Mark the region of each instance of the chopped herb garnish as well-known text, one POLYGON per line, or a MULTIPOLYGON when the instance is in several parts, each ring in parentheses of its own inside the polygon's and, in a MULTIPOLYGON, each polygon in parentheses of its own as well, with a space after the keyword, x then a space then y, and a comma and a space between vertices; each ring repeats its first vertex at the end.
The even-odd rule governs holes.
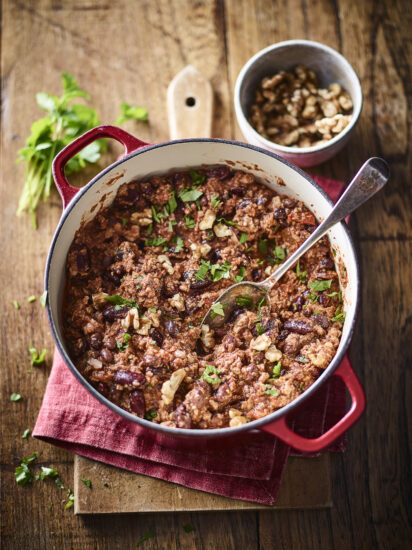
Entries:
POLYGON ((227 226, 237 226, 238 224, 239 223, 228 220, 227 219, 222 217, 223 218, 216 219, 217 223, 229 225, 227 226))
POLYGON ((89 488, 91 488, 91 480, 86 478, 81 478, 81 481, 89 488))
POLYGON ((148 121, 148 113, 147 109, 143 107, 130 105, 123 101, 120 104, 120 110, 121 114, 116 120, 115 124, 119 124, 132 119, 145 122, 148 121))
POLYGON ((10 396, 10 401, 15 402, 17 402, 21 400, 22 398, 21 394, 16 393, 12 393, 10 396))
POLYGON ((109 484, 106 482, 103 483, 104 487, 109 487, 109 484))
POLYGON ((184 243, 183 239, 179 236, 176 237, 175 253, 178 253, 182 251, 184 247, 184 243))
POLYGON ((154 237, 156 238, 148 239, 145 241, 145 245, 146 247, 153 246, 160 246, 165 243, 166 243, 166 239, 164 238, 158 238, 154 237))
POLYGON ((251 308, 253 308, 254 304, 253 299, 251 296, 240 296, 236 298, 236 304, 242 307, 251 308))
POLYGON ((346 315, 346 313, 340 310, 342 309, 340 305, 339 305, 335 311, 335 315, 334 316, 331 320, 334 322, 339 322, 343 323, 346 315))
POLYGON ((239 244, 244 244, 248 239, 248 234, 243 232, 242 232, 240 236, 239 242, 241 243, 239 244))
POLYGON ((161 221, 161 220, 165 218, 165 215, 162 213, 158 212, 156 206, 152 205, 151 207, 153 218, 156 221, 154 222, 160 223, 161 221))
POLYGON ((217 264, 213 264, 210 269, 211 273, 211 277, 213 282, 216 282, 224 278, 228 279, 230 274, 229 272, 231 268, 231 264, 227 261, 225 261, 223 265, 217 264))
POLYGON ((24 486, 28 483, 32 482, 34 476, 33 475, 28 465, 29 464, 37 459, 37 452, 34 452, 31 456, 22 458, 20 466, 15 467, 15 478, 18 485, 24 486))
POLYGON ((45 307, 47 302, 47 300, 48 292, 45 290, 42 295, 41 295, 39 300, 42 307, 45 307))
POLYGON ((64 490, 65 488, 62 482, 59 477, 56 477, 55 482, 56 484, 59 488, 64 490))
POLYGON ((281 369, 282 367, 281 361, 278 361, 273 367, 273 377, 275 378, 279 376, 280 376, 281 369))
POLYGON ((258 239, 258 249, 263 255, 267 255, 268 254, 268 250, 267 239, 258 239))
POLYGON ((319 299, 319 295, 311 293, 312 294, 310 294, 306 297, 313 302, 317 302, 319 299))
POLYGON ((127 343, 131 340, 131 335, 129 333, 125 333, 123 336, 123 340, 126 344, 127 343))
POLYGON ((58 472, 55 469, 47 467, 42 466, 41 468, 40 479, 43 480, 46 478, 55 478, 58 476, 58 472))
POLYGON ((50 503, 48 507, 49 510, 51 511, 53 508, 53 503, 50 503))
POLYGON ((240 266, 239 269, 239 274, 234 277, 234 281, 238 283, 239 282, 241 282, 244 278, 246 274, 246 269, 244 266, 240 266))
POLYGON ((149 420, 152 420, 157 417, 157 411, 155 410, 150 410, 152 411, 147 411, 145 415, 145 418, 149 420))
POLYGON ((195 223, 194 219, 190 216, 185 216, 185 219, 184 217, 186 227, 190 229, 194 228, 196 224, 195 223))
POLYGON ((333 291, 335 292, 327 293, 326 296, 331 297, 338 296, 339 300, 342 301, 342 294, 341 292, 333 291))
POLYGON ((68 509, 73 506, 74 502, 74 495, 69 487, 67 491, 68 501, 65 506, 65 509, 68 509))
POLYGON ((267 388, 264 393, 269 395, 276 396, 278 395, 278 393, 277 389, 273 388, 269 385, 266 385, 267 388))
POLYGON ((150 223, 147 228, 146 233, 147 236, 150 236, 152 233, 153 229, 153 225, 154 224, 150 223))
POLYGON ((309 286, 312 290, 320 292, 326 290, 330 288, 332 283, 332 280, 316 280, 318 281, 309 282, 309 286))
POLYGON ((122 218, 122 227, 126 227, 125 226, 128 222, 129 221, 128 218, 122 218))
POLYGON ((26 429, 23 433, 21 437, 24 439, 27 439, 31 432, 31 430, 30 429, 26 429))
POLYGON ((201 264, 198 270, 195 274, 195 278, 202 281, 205 281, 206 276, 211 266, 210 261, 201 260, 201 264))
POLYGON ((217 194, 213 196, 212 196, 211 200, 212 206, 215 210, 216 209, 220 206, 221 202, 219 199, 219 195, 217 194))
POLYGON ((213 318, 219 315, 224 317, 224 311, 223 306, 221 303, 217 302, 211 306, 211 312, 212 310, 211 317, 213 318))
POLYGON ((131 336, 129 333, 125 333, 123 336, 123 342, 118 341, 117 343, 116 341, 117 348, 118 348, 120 352, 124 352, 129 346, 129 342, 131 338, 131 336))
POLYGON ((217 384, 221 383, 221 379, 217 375, 220 374, 220 370, 218 370, 215 366, 211 365, 206 365, 206 367, 204 373, 203 373, 201 378, 205 380, 209 383, 212 384, 217 384), (209 376, 212 374, 216 376, 216 377, 209 376))
POLYGON ((183 525, 183 528, 186 533, 188 533, 192 531, 193 531, 193 527, 189 524, 185 524, 187 525, 183 525))
POLYGON ((276 246, 273 251, 273 255, 275 256, 275 263, 278 264, 282 263, 285 260, 286 256, 286 249, 283 248, 279 246, 276 246))
POLYGON ((150 531, 148 531, 148 532, 141 536, 137 542, 136 546, 138 546, 144 542, 145 541, 149 539, 155 537, 154 532, 150 531))
POLYGON ((31 365, 34 366, 38 366, 44 363, 46 354, 46 349, 42 349, 40 355, 36 348, 32 347, 29 347, 29 351, 31 355, 31 365))
POLYGON ((16 310, 20 309, 20 306, 18 302, 17 301, 13 301, 13 306, 16 310))
POLYGON ((174 213, 177 207, 177 203, 174 190, 172 192, 167 204, 167 207, 169 214, 174 213))
POLYGON ((173 226, 177 225, 177 222, 172 220, 169 220, 168 224, 168 228, 170 232, 173 232, 173 226))
POLYGON ((307 271, 301 271, 300 266, 300 261, 298 261, 296 267, 296 275, 298 279, 302 282, 306 282, 307 275, 307 271))
POLYGON ((36 296, 34 295, 32 295, 28 297, 27 300, 30 303, 34 302, 36 300, 36 296))
POLYGON ((107 296, 106 295, 105 300, 116 305, 117 306, 126 306, 132 308, 137 308, 139 307, 136 301, 130 300, 124 298, 119 295, 113 295, 111 296, 107 296))
POLYGON ((256 324, 256 328, 258 336, 259 336, 265 333, 266 331, 265 327, 259 322, 256 324))
POLYGON ((196 170, 191 169, 190 171, 190 175, 194 185, 197 186, 202 185, 206 179, 206 176, 195 171, 196 170))
POLYGON ((180 199, 184 202, 193 202, 200 198, 203 194, 203 192, 197 189, 189 187, 182 190, 178 195, 180 199))

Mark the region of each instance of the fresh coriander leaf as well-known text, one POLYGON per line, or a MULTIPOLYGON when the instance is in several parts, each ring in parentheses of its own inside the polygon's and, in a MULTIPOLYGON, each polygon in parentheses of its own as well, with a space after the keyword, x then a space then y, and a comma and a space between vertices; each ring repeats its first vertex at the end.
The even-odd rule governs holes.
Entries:
POLYGON ((244 244, 248 239, 248 234, 243 232, 242 232, 240 236, 240 241, 239 239, 240 244, 244 244))
POLYGON ((202 185, 206 179, 206 176, 195 171, 196 170, 191 169, 190 171, 190 175, 194 185, 197 186, 202 185))
POLYGON ((176 237, 175 253, 178 253, 182 251, 184 247, 184 243, 183 239, 179 236, 176 237))
POLYGON ((325 294, 327 295, 325 296, 331 297, 338 296, 341 301, 342 299, 342 293, 340 292, 334 291, 330 293, 325 294))
POLYGON ((239 274, 234 277, 234 281, 237 283, 242 281, 245 277, 246 273, 246 269, 244 266, 240 266, 239 269, 239 274))
POLYGON ((65 509, 68 509, 73 506, 74 502, 74 495, 71 490, 70 487, 67 491, 68 501, 65 506, 65 509))
POLYGON ((156 221, 154 222, 160 223, 163 218, 164 220, 165 216, 163 213, 159 212, 158 211, 155 205, 152 205, 151 207, 153 218, 156 221))
POLYGON ((107 301, 118 306, 127 306, 131 308, 137 308, 139 307, 136 301, 126 299, 118 295, 113 295, 111 296, 107 296, 105 297, 105 301, 107 301))
POLYGON ((53 503, 50 503, 48 509, 51 511, 53 508, 53 503))
POLYGON ((153 229, 153 225, 152 223, 147 226, 146 235, 149 236, 152 234, 153 229))
POLYGON ((195 223, 194 219, 190 216, 185 216, 185 219, 184 217, 186 227, 190 229, 194 228, 196 224, 195 223))
POLYGON ((311 282, 309 282, 309 286, 312 290, 320 292, 326 290, 330 288, 332 283, 332 279, 328 280, 319 280, 311 282))
POLYGON ((212 305, 211 308, 212 313, 211 314, 212 318, 218 315, 223 316, 224 316, 224 312, 223 305, 218 302, 212 305))
POLYGON ((315 303, 315 302, 319 301, 319 295, 311 293, 307 297, 308 299, 315 303))
POLYGON ((17 310, 21 309, 20 308, 20 306, 18 302, 17 301, 13 301, 13 307, 17 310))
POLYGON ((184 202, 193 202, 200 198, 203 194, 203 192, 197 189, 191 188, 186 188, 181 191, 180 192, 178 196, 184 202))
POLYGON ((23 433, 21 437, 24 439, 27 439, 31 432, 31 430, 30 429, 26 429, 23 433))
POLYGON ((24 486, 28 483, 32 482, 34 476, 33 475, 28 465, 29 464, 37 459, 37 452, 34 452, 31 456, 22 458, 20 466, 17 466, 15 470, 15 478, 18 485, 24 486))
POLYGON ((173 226, 177 225, 177 222, 172 220, 169 220, 168 224, 168 228, 170 232, 173 232, 173 226))
POLYGON ((81 481, 89 488, 91 488, 91 480, 86 478, 81 478, 81 481))
POLYGON ((59 477, 56 477, 55 482, 57 486, 61 489, 64 489, 65 488, 59 477))
POLYGON ((38 453, 36 452, 32 453, 29 457, 23 457, 22 460, 23 463, 28 464, 35 461, 37 459, 38 453))
POLYGON ((16 393, 12 393, 10 396, 10 401, 15 402, 21 401, 22 397, 20 394, 16 393))
POLYGON ((341 311, 341 306, 337 306, 339 307, 335 310, 335 314, 334 316, 331 320, 334 322, 339 322, 343 323, 345 318, 346 314, 345 312, 341 311))
POLYGON ((47 293, 46 289, 40 297, 40 300, 39 300, 42 307, 45 307, 47 302, 48 291, 47 293))
POLYGON ((58 477, 58 473, 55 469, 47 467, 42 466, 41 468, 40 479, 43 480, 46 478, 54 478, 58 477))
POLYGON ((300 261, 298 261, 296 267, 296 275, 298 279, 302 282, 305 282, 307 277, 307 271, 303 271, 303 273, 300 268, 300 261))
POLYGON ((206 367, 204 373, 203 373, 201 378, 205 380, 209 383, 212 384, 217 384, 221 383, 221 379, 217 375, 221 373, 220 372, 215 366, 211 365, 206 365, 206 367), (212 374, 216 376, 215 377, 211 376, 212 374))
POLYGON ((253 299, 251 296, 240 296, 236 298, 236 304, 242 307, 251 308, 253 308, 254 304, 253 299))
POLYGON ((275 378, 279 376, 281 371, 282 366, 281 361, 278 361, 273 367, 273 377, 275 377, 275 378))
POLYGON ((202 281, 205 281, 205 279, 209 270, 211 267, 210 261, 201 260, 201 264, 198 270, 195 274, 195 278, 202 281))
POLYGON ((276 396, 278 395, 278 391, 274 388, 273 388, 269 385, 267 385, 267 388, 264 393, 269 395, 276 396))
POLYGON ((177 203, 174 190, 171 193, 170 199, 169 199, 167 204, 169 213, 171 214, 174 213, 177 207, 177 203))
POLYGON ((281 263, 285 260, 286 256, 286 249, 283 248, 279 246, 276 246, 273 251, 273 253, 276 259, 275 262, 276 263, 280 264, 281 263))
POLYGON ((213 208, 216 209, 220 206, 221 202, 219 199, 219 195, 217 194, 211 197, 211 203, 213 208))
POLYGON ((166 242, 166 239, 164 238, 157 238, 155 237, 151 239, 147 239, 145 242, 145 246, 147 247, 152 246, 160 246, 166 242))
POLYGON ((142 535, 137 542, 136 546, 140 546, 143 542, 155 536, 154 532, 150 531, 149 531, 142 535))
POLYGON ((257 332, 258 336, 259 336, 265 333, 266 331, 266 330, 263 325, 259 322, 256 325, 257 332))
POLYGON ((266 256, 268 253, 268 248, 267 239, 260 239, 259 237, 258 242, 258 249, 261 253, 262 254, 266 256))
POLYGON ((36 348, 31 346, 30 348, 29 346, 29 351, 31 355, 31 365, 34 366, 40 366, 45 361, 46 351, 45 349, 42 349, 40 355, 36 348))
POLYGON ((216 219, 217 223, 225 224, 229 226, 237 226, 238 224, 239 223, 228 220, 227 219, 222 217, 223 218, 216 219))
POLYGON ((184 527, 183 528, 186 533, 188 533, 192 531, 193 531, 193 527, 191 525, 187 524, 182 526, 184 527))
POLYGON ((128 333, 124 333, 123 337, 123 341, 126 343, 128 343, 131 339, 131 335, 128 333))
POLYGON ((145 415, 145 418, 149 420, 152 420, 157 417, 157 411, 155 410, 150 410, 152 411, 147 411, 145 415))
POLYGON ((130 105, 125 102, 121 102, 120 106, 120 110, 121 114, 116 121, 115 124, 120 124, 124 122, 132 119, 140 121, 147 122, 148 120, 148 113, 147 109, 138 106, 134 106, 130 105))
POLYGON ((224 278, 229 278, 230 274, 231 264, 227 261, 225 261, 223 265, 217 264, 213 264, 210 269, 211 271, 211 277, 213 282, 216 282, 224 278))
POLYGON ((129 218, 122 218, 122 227, 125 227, 129 220, 127 219, 129 218))
POLYGON ((27 302, 31 303, 35 301, 36 300, 36 296, 34 295, 32 295, 27 298, 27 302))
POLYGON ((103 483, 104 487, 109 487, 109 484, 106 482, 103 483))

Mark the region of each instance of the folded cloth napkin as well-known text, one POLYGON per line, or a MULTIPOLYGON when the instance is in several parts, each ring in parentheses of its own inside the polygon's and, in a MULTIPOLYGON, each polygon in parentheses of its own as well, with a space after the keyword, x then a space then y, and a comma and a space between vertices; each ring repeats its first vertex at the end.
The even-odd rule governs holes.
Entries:
MULTIPOLYGON (((248 433, 237 445, 220 449, 206 442, 199 449, 191 450, 167 447, 141 435, 139 426, 113 412, 98 401, 78 382, 56 349, 51 373, 34 431, 33 436, 72 451, 80 455, 122 468, 197 489, 233 498, 271 505, 276 501, 283 472, 290 450, 288 446, 273 436, 260 432, 248 433)), ((344 415, 346 408, 346 395, 344 386, 338 378, 332 378, 313 395, 296 414, 294 420, 294 430, 302 436, 315 437, 320 435, 344 415)), ((335 201, 343 188, 343 184, 322 178, 314 178, 335 201)), ((337 452, 344 450, 346 441, 344 435, 327 450, 337 452)), ((296 456, 302 453, 291 451, 296 456)))

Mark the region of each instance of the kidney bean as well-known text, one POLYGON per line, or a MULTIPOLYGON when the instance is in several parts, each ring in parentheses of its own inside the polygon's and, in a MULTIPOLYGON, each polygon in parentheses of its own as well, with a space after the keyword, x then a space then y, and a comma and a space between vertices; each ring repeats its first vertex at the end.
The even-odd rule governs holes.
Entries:
POLYGON ((112 350, 116 349, 116 341, 113 336, 108 336, 107 338, 106 336, 104 343, 106 348, 110 349, 108 350, 112 350))
POLYGON ((144 394, 142 390, 135 390, 130 393, 130 407, 133 412, 139 417, 143 418, 144 416, 146 407, 144 394))
POLYGON ((242 208, 249 205, 250 203, 251 205, 251 201, 249 200, 244 200, 246 201, 242 201, 239 205, 239 208, 242 208))
POLYGON ((146 368, 149 368, 153 370, 153 368, 160 368, 162 364, 162 359, 158 356, 150 355, 146 354, 143 358, 143 362, 144 362, 146 368))
POLYGON ((327 269, 333 269, 334 267, 334 262, 330 256, 321 260, 319 265, 327 269))
POLYGON ((190 279, 190 290, 197 293, 210 286, 213 282, 206 278, 205 278, 204 282, 194 277, 190 279))
POLYGON ((323 314, 317 314, 313 316, 313 319, 316 324, 321 326, 322 328, 327 329, 329 326, 329 321, 327 316, 323 314))
POLYGON ((245 191, 242 187, 236 186, 234 186, 229 189, 229 195, 233 196, 234 195, 239 197, 243 197, 245 193, 245 191))
POLYGON ((297 311, 301 311, 305 302, 305 298, 304 300, 303 296, 299 296, 295 299, 294 304, 294 309, 297 311))
POLYGON ((107 274, 107 278, 115 287, 119 287, 121 283, 121 278, 117 275, 115 273, 109 272, 107 274))
POLYGON ((232 352, 236 345, 236 338, 231 334, 229 334, 225 336, 222 342, 222 343, 224 346, 225 351, 232 352))
POLYGON ((312 324, 305 322, 307 321, 300 320, 296 320, 292 319, 292 320, 287 321, 283 324, 285 329, 298 334, 305 335, 303 334, 308 334, 313 331, 313 327, 312 324))
POLYGON ((218 249, 212 249, 209 253, 209 258, 212 263, 217 263, 218 259, 220 259, 221 255, 221 251, 218 249))
POLYGON ((262 205, 266 205, 268 201, 268 197, 264 195, 262 195, 258 197, 256 202, 258 206, 262 205))
POLYGON ((274 212, 274 217, 277 219, 286 220, 287 217, 286 212, 284 208, 277 208, 274 212))
POLYGON ((257 281, 259 281, 262 277, 262 271, 258 268, 254 268, 251 273, 252 280, 256 282, 257 281))
POLYGON ((103 312, 103 316, 105 320, 109 321, 113 321, 118 318, 123 317, 124 317, 127 312, 130 308, 126 306, 122 306, 120 309, 116 309, 116 306, 108 306, 103 312))
POLYGON ((152 328, 150 331, 150 335, 151 337, 156 343, 159 347, 161 347, 163 343, 164 339, 164 337, 162 333, 156 328, 152 328))
POLYGON ((108 349, 107 348, 103 348, 101 351, 101 355, 103 360, 107 363, 111 363, 113 360, 113 356, 112 352, 108 349))
POLYGON ((231 175, 231 170, 228 166, 224 165, 210 169, 207 173, 207 175, 212 178, 215 178, 219 180, 223 180, 227 178, 231 175))
POLYGON ((167 331, 171 336, 176 338, 177 337, 179 333, 178 328, 178 324, 173 320, 168 320, 166 323, 166 329, 167 331))
POLYGON ((289 331, 287 330, 282 330, 279 335, 278 337, 278 341, 280 342, 285 340, 289 334, 289 331))
POLYGON ((109 267, 113 262, 113 258, 111 255, 105 254, 102 260, 102 265, 105 269, 109 267))
POLYGON ((330 299, 329 298, 323 291, 320 295, 319 299, 319 303, 324 307, 327 307, 329 304, 330 299))
POLYGON ((189 412, 185 403, 180 404, 175 411, 175 416, 174 414, 176 425, 179 428, 191 428, 192 424, 192 420, 189 412))
POLYGON ((305 225, 305 229, 310 233, 312 233, 316 230, 316 226, 314 225, 305 225))
POLYGON ((90 268, 90 261, 89 252, 86 246, 83 246, 79 252, 78 251, 76 259, 77 263, 78 271, 83 272, 88 271, 90 268))
POLYGON ((115 372, 113 379, 115 383, 125 386, 144 385, 146 378, 142 373, 137 373, 121 369, 115 372), (135 381, 138 384, 134 384, 135 381))
POLYGON ((161 291, 162 295, 166 297, 166 298, 170 298, 174 296, 175 294, 179 292, 179 285, 171 282, 172 281, 165 281, 162 287, 161 291))
POLYGON ((296 205, 296 201, 292 199, 288 198, 286 198, 283 203, 286 208, 294 208, 296 205))
POLYGON ((108 397, 110 393, 110 389, 108 385, 107 384, 103 382, 99 382, 96 387, 97 391, 103 395, 103 396, 108 397))
POLYGON ((225 404, 229 402, 232 398, 232 392, 228 383, 224 383, 219 386, 219 387, 214 397, 215 400, 222 404, 225 404))
POLYGON ((227 323, 234 323, 237 318, 244 310, 243 308, 235 308, 230 314, 227 320, 227 323))
POLYGON ((77 357, 79 357, 84 354, 87 350, 89 346, 87 340, 84 338, 79 338, 75 343, 73 350, 73 355, 77 357))
POLYGON ((102 334, 97 332, 97 333, 92 334, 90 338, 90 345, 92 348, 97 350, 101 348, 102 346, 102 338, 103 340, 102 334))

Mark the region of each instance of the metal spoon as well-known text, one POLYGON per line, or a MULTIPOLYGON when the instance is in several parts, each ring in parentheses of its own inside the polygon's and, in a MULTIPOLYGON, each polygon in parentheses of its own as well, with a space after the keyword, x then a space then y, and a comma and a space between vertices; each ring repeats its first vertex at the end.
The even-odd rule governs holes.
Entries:
POLYGON ((299 248, 264 281, 257 283, 245 281, 232 285, 223 292, 210 308, 202 321, 201 325, 206 324, 212 329, 222 326, 227 320, 233 310, 240 305, 249 303, 252 305, 251 299, 255 305, 264 297, 267 298, 267 294, 281 278, 299 259, 314 244, 325 235, 330 228, 342 220, 369 199, 387 183, 389 176, 389 167, 382 158, 372 157, 364 163, 328 216, 299 248), (243 299, 241 303, 237 302, 239 298, 243 299))

